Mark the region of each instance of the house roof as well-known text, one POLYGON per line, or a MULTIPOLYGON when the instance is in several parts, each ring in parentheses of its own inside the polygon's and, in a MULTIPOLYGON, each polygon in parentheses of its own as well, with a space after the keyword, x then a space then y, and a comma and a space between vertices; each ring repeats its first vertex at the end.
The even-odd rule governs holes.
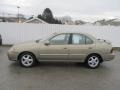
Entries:
MULTIPOLYGON (((5 20, 5 22, 18 22, 18 17, 0 17, 1 20, 5 20)), ((20 17, 19 20, 21 22, 25 22, 26 20, 26 18, 22 17, 20 17)))
POLYGON ((37 23, 48 24, 48 23, 38 18, 33 18, 24 22, 25 23, 37 23))

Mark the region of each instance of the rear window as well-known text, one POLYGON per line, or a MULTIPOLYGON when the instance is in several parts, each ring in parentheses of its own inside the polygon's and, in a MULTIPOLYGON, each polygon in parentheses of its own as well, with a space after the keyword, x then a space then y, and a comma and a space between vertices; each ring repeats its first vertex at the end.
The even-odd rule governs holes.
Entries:
POLYGON ((86 36, 86 44, 93 44, 93 40, 92 40, 86 36))

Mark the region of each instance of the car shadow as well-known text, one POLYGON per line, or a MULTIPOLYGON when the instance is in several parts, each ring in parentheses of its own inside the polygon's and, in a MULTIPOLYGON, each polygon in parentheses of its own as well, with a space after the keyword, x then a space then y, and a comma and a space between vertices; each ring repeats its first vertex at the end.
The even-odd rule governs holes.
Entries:
POLYGON ((77 69, 82 70, 80 69, 85 70, 83 69, 90 70, 100 70, 109 71, 110 70, 109 66, 107 66, 103 64, 99 65, 101 66, 96 69, 91 69, 85 66, 85 64, 83 63, 67 62, 42 62, 36 63, 38 64, 32 67, 28 68, 27 68, 20 66, 18 62, 11 62, 8 67, 11 69, 33 69, 38 70, 45 69, 50 68, 48 69, 53 69, 53 70, 58 68, 59 69, 77 69))
MULTIPOLYGON (((53 67, 65 68, 66 67, 75 67, 73 68, 77 67, 81 68, 85 68, 85 64, 84 63, 80 63, 66 62, 39 62, 34 66, 29 68, 36 68, 47 67, 51 68, 50 67, 52 68, 53 67)), ((21 66, 20 66, 18 62, 10 62, 12 63, 8 66, 11 68, 26 68, 21 66)), ((27 69, 28 69, 28 68, 27 67, 27 69)))
POLYGON ((80 63, 66 62, 42 62, 38 63, 39 64, 35 67, 63 67, 61 68, 68 67, 78 67, 83 68, 84 66, 85 68, 84 63, 80 63))

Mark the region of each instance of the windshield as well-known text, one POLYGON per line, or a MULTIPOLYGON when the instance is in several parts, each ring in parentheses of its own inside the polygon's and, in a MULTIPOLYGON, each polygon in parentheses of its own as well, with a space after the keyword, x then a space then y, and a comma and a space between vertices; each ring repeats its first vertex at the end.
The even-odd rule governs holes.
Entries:
POLYGON ((55 34, 51 34, 47 36, 46 37, 41 39, 37 39, 36 42, 44 42, 45 41, 50 39, 48 38, 50 38, 55 34))

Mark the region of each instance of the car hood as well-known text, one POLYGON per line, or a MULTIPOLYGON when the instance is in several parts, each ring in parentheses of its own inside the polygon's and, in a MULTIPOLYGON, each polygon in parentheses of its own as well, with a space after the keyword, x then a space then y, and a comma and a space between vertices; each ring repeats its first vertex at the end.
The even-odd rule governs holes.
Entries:
POLYGON ((25 41, 27 42, 23 42, 15 44, 14 46, 18 46, 31 44, 35 44, 37 42, 35 41, 25 41))
POLYGON ((24 42, 13 45, 12 49, 13 48, 20 49, 24 49, 25 50, 30 48, 34 48, 43 43, 39 42, 33 41, 26 41, 28 42, 24 42), (39 44, 38 45, 38 43, 39 43, 39 44))

